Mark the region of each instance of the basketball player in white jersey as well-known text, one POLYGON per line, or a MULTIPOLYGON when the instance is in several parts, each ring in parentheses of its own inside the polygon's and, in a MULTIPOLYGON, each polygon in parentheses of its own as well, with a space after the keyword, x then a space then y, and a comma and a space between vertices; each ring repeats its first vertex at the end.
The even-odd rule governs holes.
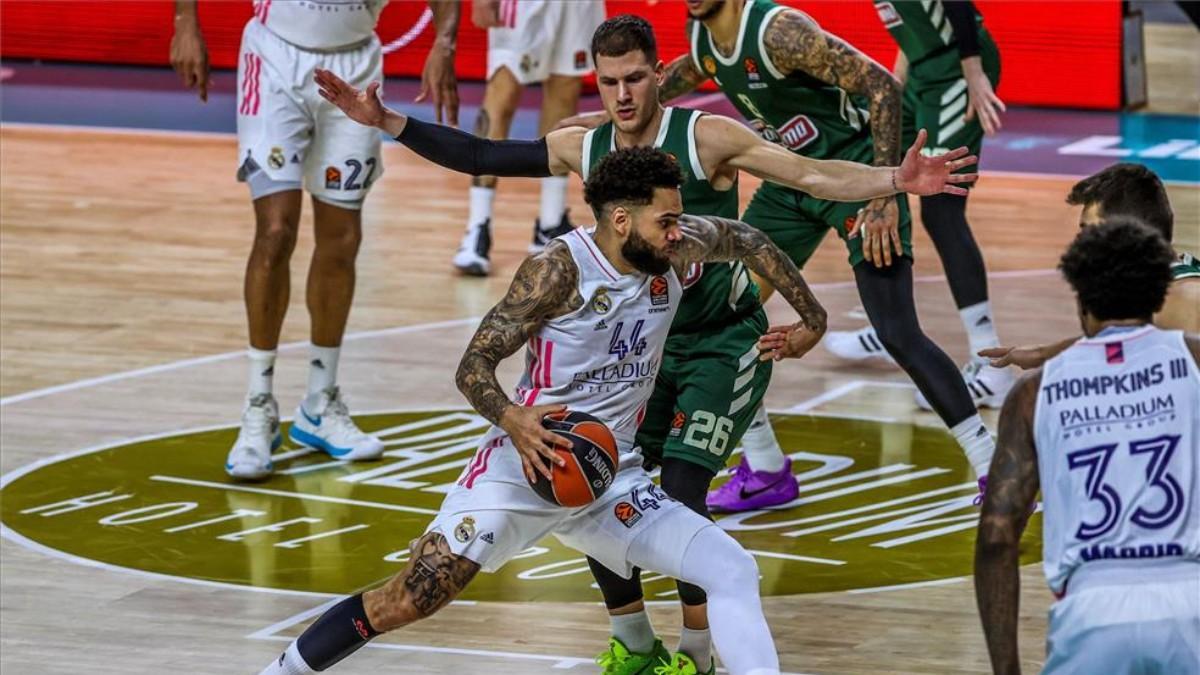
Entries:
POLYGON ((978 531, 975 564, 976 595, 994 672, 1007 674, 1020 672, 1017 644, 1019 540, 1040 485, 1043 499, 1043 565, 1049 586, 1058 599, 1050 612, 1045 673, 1200 673, 1200 467, 1200 338, 1180 331, 1162 331, 1151 324, 1151 316, 1161 308, 1171 277, 1172 249, 1158 234, 1134 219, 1115 217, 1081 231, 1062 258, 1060 268, 1074 290, 1084 336, 1037 371, 1025 374, 1009 394, 1001 413, 999 436, 978 531))
MULTIPOLYGON (((589 47, 593 32, 605 18, 604 0, 472 0, 472 19, 476 26, 487 30, 487 85, 474 128, 474 135, 494 139, 507 139, 524 87, 536 84, 542 86, 538 136, 544 136, 563 119, 576 114, 583 77, 594 69, 589 47)), ((469 276, 486 276, 490 273, 491 223, 497 180, 495 176, 475 176, 470 187, 467 229, 452 262, 459 271, 469 276)), ((567 179, 560 176, 542 177, 539 216, 534 225, 530 253, 538 252, 550 239, 570 231, 572 227, 565 208, 567 179)))
POLYGON ((506 296, 485 316, 461 359, 455 381, 473 407, 494 424, 424 535, 415 543, 408 567, 381 587, 346 599, 321 616, 262 673, 291 675, 325 670, 378 634, 429 616, 453 599, 480 570, 494 570, 549 533, 627 577, 634 565, 690 581, 708 591, 713 639, 731 673, 762 675, 779 672, 777 655, 761 608, 757 567, 752 557, 714 523, 665 495, 651 483, 633 439, 660 366, 664 342, 682 296, 681 272, 694 262, 738 260, 772 280, 811 326, 825 315, 793 264, 761 233, 738 221, 681 216, 681 173, 675 159, 655 148, 631 148, 610 153, 592 170, 584 190, 598 223, 594 231, 573 230, 522 263, 506 296), (549 461, 562 462, 551 449, 560 439, 542 427, 542 416, 568 409, 596 415, 610 427, 618 444, 619 466, 611 488, 595 502, 576 510, 551 505, 539 498, 526 481, 537 471, 550 478, 549 461), (507 397, 496 378, 496 365, 524 346, 526 368, 513 398, 507 397))
MULTIPOLYGON (((379 132, 362 127, 316 96, 310 82, 314 68, 335 68, 360 84, 382 79, 382 50, 374 29, 386 0, 255 0, 253 14, 243 32, 238 69, 238 179, 248 184, 256 218, 255 238, 246 269, 244 292, 249 328, 249 386, 240 432, 226 460, 226 471, 236 479, 263 479, 272 473, 271 451, 283 442, 272 384, 277 345, 289 298, 289 263, 297 237, 304 188, 312 195, 316 243, 309 271, 306 298, 311 320, 311 353, 307 395, 298 406, 289 436, 295 442, 346 460, 375 459, 384 450, 380 440, 361 431, 351 418, 336 381, 340 347, 354 292, 356 255, 362 238, 361 205, 372 185, 382 173, 379 132)), ((440 120, 444 104, 453 120, 458 112, 453 62, 459 7, 455 0, 430 1, 439 34, 426 63, 422 94, 432 93, 440 120)), ((171 47, 171 62, 189 88, 196 88, 206 102, 209 76, 207 52, 193 0, 176 0, 175 31, 171 47)))

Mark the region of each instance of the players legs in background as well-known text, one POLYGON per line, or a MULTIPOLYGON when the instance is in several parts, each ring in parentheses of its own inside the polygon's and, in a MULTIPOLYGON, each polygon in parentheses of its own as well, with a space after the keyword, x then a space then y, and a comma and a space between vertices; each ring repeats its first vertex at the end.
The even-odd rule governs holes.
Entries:
MULTIPOLYGON (((590 34, 604 18, 603 1, 555 2, 544 0, 489 0, 474 3, 473 18, 477 26, 488 29, 488 81, 482 106, 474 128, 474 135, 497 140, 508 138, 524 85, 542 83, 538 136, 544 136, 562 120, 577 113, 582 75, 591 71, 590 34)), ((461 273, 471 276, 487 276, 491 270, 492 217, 497 179, 493 176, 474 177, 470 190, 467 229, 452 262, 461 273)), ((542 177, 539 215, 535 221, 529 252, 539 252, 547 241, 572 230, 566 207, 566 177, 542 177)))
MULTIPOLYGON (((924 153, 938 155, 962 145, 981 156, 984 134, 993 135, 1001 126, 1000 115, 1006 108, 994 91, 1000 80, 1000 54, 973 2, 960 2, 941 4, 935 13, 928 5, 904 3, 876 7, 884 24, 899 46, 894 74, 903 83, 902 132, 905 143, 910 143, 920 128, 928 130, 930 142, 924 153)), ((976 406, 999 408, 1015 379, 1011 371, 991 367, 977 352, 999 345, 995 320, 989 300, 984 260, 966 219, 967 197, 945 194, 921 198, 921 220, 938 253, 969 343, 970 355, 961 372, 976 406)), ((857 331, 828 333, 825 346, 835 355, 850 360, 889 357, 874 329, 870 325, 857 331)), ((932 409, 926 397, 918 393, 917 404, 928 411, 932 409)))

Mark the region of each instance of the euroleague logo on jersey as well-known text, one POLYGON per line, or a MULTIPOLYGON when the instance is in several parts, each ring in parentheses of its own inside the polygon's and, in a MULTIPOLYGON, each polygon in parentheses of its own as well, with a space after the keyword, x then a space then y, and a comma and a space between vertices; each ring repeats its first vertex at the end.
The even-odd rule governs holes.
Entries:
POLYGON ((650 286, 651 304, 655 306, 665 305, 669 303, 669 284, 666 278, 661 275, 656 275, 650 279, 650 286))
MULTIPOLYGON (((276 475, 254 486, 233 482, 225 475, 222 460, 239 434, 234 426, 175 432, 57 456, 13 471, 3 477, 0 502, 5 537, 35 553, 202 582, 293 591, 345 594, 400 572, 413 556, 408 543, 420 537, 474 457, 491 424, 469 410, 420 410, 355 416, 360 428, 384 441, 385 451, 379 462, 332 462, 322 453, 286 445, 274 453, 276 475)), ((929 581, 970 574, 978 509, 970 504, 978 491, 956 443, 942 429, 807 415, 771 415, 776 436, 791 458, 803 496, 779 509, 720 515, 715 522, 757 557, 764 595, 824 592, 929 581)), ((463 594, 462 600, 567 602, 598 601, 584 556, 550 536, 527 546, 493 574, 479 575, 463 594)), ((660 489, 641 488, 615 497, 605 514, 628 527, 637 526, 665 497, 660 489)), ((509 532, 484 528, 474 515, 452 519, 448 538, 463 545, 475 541, 501 546, 509 532)), ((658 423, 667 429, 684 429, 678 438, 686 446, 703 447, 721 431, 670 413, 658 423)), ((1022 542, 1022 561, 1035 562, 1040 555, 1040 517, 1022 542)), ((645 592, 649 599, 676 599, 673 580, 646 579, 645 592)))

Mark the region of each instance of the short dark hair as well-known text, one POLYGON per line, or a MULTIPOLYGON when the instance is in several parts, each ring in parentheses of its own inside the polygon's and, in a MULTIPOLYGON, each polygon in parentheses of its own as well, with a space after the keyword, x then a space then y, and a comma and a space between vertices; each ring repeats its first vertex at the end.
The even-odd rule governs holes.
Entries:
POLYGON ((643 206, 652 203, 655 188, 679 188, 683 182, 683 176, 677 161, 666 153, 653 147, 638 147, 617 150, 603 157, 597 165, 592 168, 584 187, 584 199, 591 207, 598 221, 602 218, 604 211, 613 205, 628 204, 643 206))
POLYGON ((1083 309, 1099 320, 1150 318, 1161 309, 1172 277, 1170 267, 1174 257, 1171 248, 1159 233, 1149 228, 1138 219, 1126 216, 1107 217, 1097 226, 1083 228, 1061 258, 1059 268, 1076 293, 1083 309))
POLYGON ((597 56, 618 57, 635 50, 641 50, 649 63, 654 64, 658 61, 656 38, 651 24, 645 19, 639 16, 628 14, 621 14, 607 19, 594 32, 591 44, 591 52, 594 63, 597 56))
POLYGON ((1117 163, 1076 183, 1067 197, 1067 202, 1072 205, 1099 204, 1101 218, 1121 216, 1135 217, 1160 233, 1168 243, 1172 241, 1174 220, 1173 213, 1164 185, 1158 176, 1144 165, 1132 163, 1117 163))

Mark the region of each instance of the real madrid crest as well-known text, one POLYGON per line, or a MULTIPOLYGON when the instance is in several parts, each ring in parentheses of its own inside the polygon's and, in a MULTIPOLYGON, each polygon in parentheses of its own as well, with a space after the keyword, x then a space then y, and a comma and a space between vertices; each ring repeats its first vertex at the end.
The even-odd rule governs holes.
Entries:
POLYGON ((278 147, 272 147, 267 161, 269 166, 273 169, 278 170, 284 167, 286 160, 283 154, 282 148, 278 147))
POLYGON ((455 527, 454 534, 456 540, 461 543, 465 543, 471 540, 475 534, 475 522, 472 517, 467 516, 455 527))
POLYGON ((601 286, 595 293, 592 299, 591 306, 593 310, 598 314, 605 314, 611 310, 612 305, 611 300, 608 296, 608 289, 601 286))

